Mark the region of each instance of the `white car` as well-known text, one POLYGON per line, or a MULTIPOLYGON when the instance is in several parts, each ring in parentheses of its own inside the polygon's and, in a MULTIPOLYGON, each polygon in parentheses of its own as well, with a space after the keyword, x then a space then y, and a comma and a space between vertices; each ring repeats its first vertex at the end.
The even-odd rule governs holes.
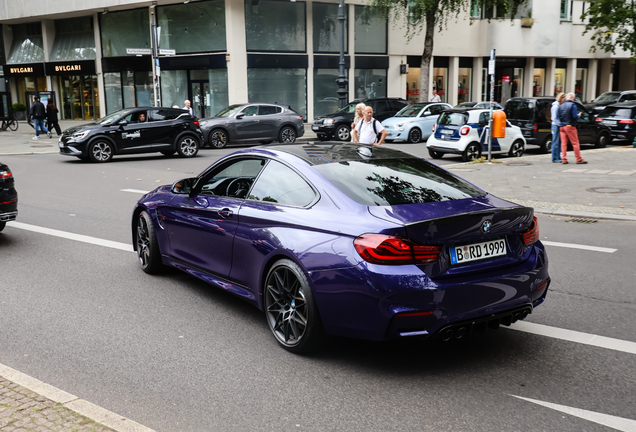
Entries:
MULTIPOLYGON (((482 154, 488 153, 488 146, 487 137, 489 133, 488 122, 491 110, 467 108, 469 109, 456 108, 442 113, 433 129, 433 133, 427 141, 427 146, 430 156, 435 159, 439 159, 445 154, 457 154, 462 156, 463 161, 469 161, 480 158, 482 154)), ((507 122, 505 138, 493 138, 492 149, 493 154, 507 153, 510 157, 519 157, 523 154, 526 143, 520 128, 507 122)))

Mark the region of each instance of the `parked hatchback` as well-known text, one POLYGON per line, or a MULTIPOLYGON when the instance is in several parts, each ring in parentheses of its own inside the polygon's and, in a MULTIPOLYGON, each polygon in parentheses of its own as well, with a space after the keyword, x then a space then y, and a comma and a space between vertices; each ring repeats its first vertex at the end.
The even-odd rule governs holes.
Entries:
POLYGON ((636 137, 636 101, 632 101, 609 105, 598 114, 595 121, 601 123, 611 129, 612 138, 615 140, 626 140, 633 141, 636 137))
POLYGON ((602 111, 607 105, 623 102, 636 101, 636 90, 626 90, 624 91, 614 91, 606 92, 602 94, 595 99, 590 103, 585 105, 588 110, 593 113, 598 113, 602 111))
POLYGON ((416 103, 408 106, 399 111, 396 115, 383 121, 382 124, 388 133, 385 142, 391 142, 395 140, 402 140, 411 143, 417 143, 428 138, 432 134, 432 129, 441 113, 448 109, 452 109, 452 105, 445 103, 416 103))

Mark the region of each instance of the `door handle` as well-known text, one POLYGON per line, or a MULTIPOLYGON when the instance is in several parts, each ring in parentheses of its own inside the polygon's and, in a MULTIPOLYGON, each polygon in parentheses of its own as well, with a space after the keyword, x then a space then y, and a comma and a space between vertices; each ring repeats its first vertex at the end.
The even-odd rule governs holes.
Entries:
POLYGON ((254 122, 259 122, 259 120, 254 120, 254 122))
POLYGON ((219 214, 224 218, 228 218, 232 217, 233 213, 232 210, 228 209, 229 208, 225 208, 221 210, 220 209, 219 214))

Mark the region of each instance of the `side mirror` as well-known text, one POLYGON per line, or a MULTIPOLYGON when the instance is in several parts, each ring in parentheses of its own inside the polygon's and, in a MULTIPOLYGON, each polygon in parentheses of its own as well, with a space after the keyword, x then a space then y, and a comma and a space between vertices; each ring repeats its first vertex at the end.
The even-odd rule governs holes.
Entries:
POLYGON ((128 124, 128 123, 125 119, 121 119, 123 120, 120 120, 118 124, 121 126, 124 126, 128 124))
POLYGON ((242 119, 244 117, 244 113, 240 113, 236 115, 236 119, 242 119))
POLYGON ((186 194, 186 195, 191 193, 196 182, 197 178, 188 178, 177 181, 172 185, 171 192, 175 194, 186 194))

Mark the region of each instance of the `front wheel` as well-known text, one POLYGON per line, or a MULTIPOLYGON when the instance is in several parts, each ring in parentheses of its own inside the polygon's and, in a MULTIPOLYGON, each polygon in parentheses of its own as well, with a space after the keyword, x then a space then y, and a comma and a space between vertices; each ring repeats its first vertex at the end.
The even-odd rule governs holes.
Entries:
POLYGON ((219 149, 223 148, 227 145, 228 141, 228 136, 225 131, 220 129, 216 129, 211 132, 209 137, 209 141, 210 147, 219 149))
POLYGON ((440 159, 443 157, 443 153, 441 152, 430 149, 428 149, 429 155, 434 159, 440 159))
POLYGON ((140 265, 143 271, 149 274, 156 274, 161 272, 163 265, 153 223, 149 214, 145 211, 140 213, 137 222, 136 245, 136 250, 140 265))
POLYGON ((462 154, 462 160, 465 162, 472 161, 480 158, 481 156, 481 150, 480 146, 476 143, 470 143, 466 148, 462 154))
POLYGON ((599 135, 595 144, 595 147, 600 148, 605 148, 609 142, 610 140, 609 136, 607 134, 603 133, 599 135))
POLYGON ((16 131, 18 128, 18 124, 17 120, 13 119, 8 122, 8 128, 13 131, 16 131))
POLYGON ((336 132, 336 136, 339 141, 350 141, 351 139, 351 130, 349 126, 345 125, 341 125, 337 127, 336 132))
POLYGON ((282 143, 290 144, 295 142, 296 140, 296 133, 295 129, 289 126, 286 126, 281 129, 279 136, 279 142, 282 143))
POLYGON ((553 136, 549 135, 540 146, 540 150, 544 153, 550 153, 552 148, 552 137, 553 136))
POLYGON ((524 151, 524 145, 522 141, 521 140, 517 140, 515 141, 514 141, 509 151, 509 156, 512 157, 520 157, 523 155, 524 151))
POLYGON ((111 161, 114 153, 113 147, 110 142, 103 140, 99 140, 90 145, 89 152, 89 157, 92 162, 107 162, 111 161))
POLYGON ((409 132, 408 139, 406 140, 410 143, 417 143, 421 141, 422 137, 422 133, 420 129, 416 127, 413 127, 409 132))
POLYGON ((307 279, 301 268, 294 262, 288 259, 281 259, 273 265, 267 276, 264 288, 264 305, 267 322, 272 333, 279 344, 288 351, 300 354, 310 352, 321 345, 325 337, 324 331, 313 295, 307 279))
POLYGON ((182 157, 194 157, 198 153, 199 147, 199 143, 197 139, 192 136, 187 135, 179 139, 176 149, 177 153, 182 157))

